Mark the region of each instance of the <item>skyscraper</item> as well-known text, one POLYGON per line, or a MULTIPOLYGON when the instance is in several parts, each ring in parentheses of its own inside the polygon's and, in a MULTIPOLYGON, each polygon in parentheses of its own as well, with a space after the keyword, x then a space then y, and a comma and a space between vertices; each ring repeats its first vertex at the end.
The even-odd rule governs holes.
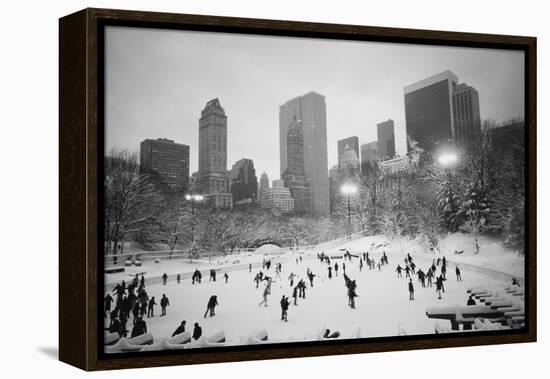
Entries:
POLYGON ((140 147, 140 171, 143 173, 148 173, 157 177, 159 181, 165 184, 169 190, 177 192, 186 192, 189 188, 189 146, 187 145, 176 143, 172 140, 160 138, 155 140, 147 139, 141 142, 140 147))
POLYGON ((479 96, 477 90, 474 88, 465 84, 457 85, 453 94, 453 113, 455 129, 455 140, 462 142, 472 141, 479 133, 481 128, 481 122, 479 102, 479 96))
POLYGON ((311 204, 311 194, 309 181, 305 175, 304 168, 304 148, 302 128, 301 124, 295 117, 287 129, 287 167, 282 176, 285 185, 289 190, 291 195, 294 200, 294 209, 295 213, 300 214, 311 213, 312 209, 311 204))
POLYGON ((354 136, 352 136, 338 141, 337 143, 338 151, 338 164, 341 169, 341 159, 344 153, 348 148, 349 147, 355 150, 357 157, 361 156, 360 155, 359 145, 359 141, 358 137, 354 136))
POLYGON ((218 99, 218 97, 209 101, 201 113, 201 117, 199 120, 199 187, 210 205, 219 208, 232 208, 232 195, 229 191, 228 186, 227 157, 227 117, 218 99))
POLYGON ((368 169, 367 165, 378 160, 378 144, 376 140, 372 142, 361 145, 361 171, 363 175, 367 175, 368 169))
POLYGON ((302 96, 297 97, 280 106, 279 113, 280 148, 280 172, 282 176, 287 167, 287 135, 288 127, 295 117, 301 122, 304 146, 304 167, 305 175, 309 179, 313 212, 322 215, 329 215, 329 195, 328 174, 327 141, 326 106, 325 97, 312 91, 302 96))
POLYGON ((253 162, 251 159, 241 159, 234 164, 229 174, 230 190, 233 196, 233 204, 235 205, 241 203, 256 203, 258 190, 258 183, 253 162))
MULTIPOLYGON (((422 148, 428 151, 431 151, 436 148, 438 144, 452 141, 455 131, 453 112, 453 102, 452 97, 459 78, 450 71, 446 71, 407 86, 404 88, 405 110, 406 127, 407 135, 422 148)), ((408 143, 408 152, 411 147, 408 143)))
POLYGON ((258 200, 261 204, 262 197, 262 194, 264 190, 269 188, 269 179, 267 173, 264 171, 261 176, 260 178, 260 182, 258 194, 258 200))
POLYGON ((395 157, 395 146, 394 125, 394 121, 390 119, 388 120, 377 124, 377 138, 378 158, 384 160, 391 159, 395 157))

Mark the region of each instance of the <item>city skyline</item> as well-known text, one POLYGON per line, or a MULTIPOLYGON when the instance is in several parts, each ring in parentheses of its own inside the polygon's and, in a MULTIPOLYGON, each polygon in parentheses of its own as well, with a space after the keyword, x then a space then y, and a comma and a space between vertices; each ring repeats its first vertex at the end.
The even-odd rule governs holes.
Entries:
POLYGON ((285 101, 312 91, 322 94, 326 98, 328 168, 338 163, 337 140, 353 135, 358 136, 360 145, 376 139, 376 123, 389 118, 395 121, 396 153, 402 155, 406 152, 403 87, 445 70, 452 70, 463 81, 479 90, 481 119, 493 118, 499 121, 524 117, 523 53, 500 50, 340 41, 175 31, 143 30, 110 26, 107 30, 106 57, 106 152, 115 147, 138 152, 140 141, 149 138, 168 138, 190 146, 190 173, 198 170, 198 131, 196 127, 202 107, 208 100, 219 97, 228 115, 227 169, 241 158, 252 159, 258 172, 265 172, 273 179, 280 178, 278 109, 285 101), (408 57, 406 66, 394 58, 404 54, 408 57), (266 143, 250 144, 252 140, 266 143))

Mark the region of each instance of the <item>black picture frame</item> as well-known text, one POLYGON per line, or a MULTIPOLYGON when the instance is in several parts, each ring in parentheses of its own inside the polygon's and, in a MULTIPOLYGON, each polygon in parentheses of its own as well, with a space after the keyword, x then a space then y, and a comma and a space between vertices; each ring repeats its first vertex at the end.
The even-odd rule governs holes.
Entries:
POLYGON ((61 18, 59 24, 59 82, 60 146, 59 150, 60 188, 59 315, 59 356, 62 361, 86 370, 98 370, 312 356, 511 343, 536 342, 536 85, 536 38, 527 37, 329 24, 162 13, 89 8, 61 18), (262 35, 363 41, 521 50, 525 53, 525 122, 527 199, 525 292, 526 328, 507 332, 480 332, 473 335, 458 333, 450 335, 407 336, 321 342, 310 342, 188 350, 184 353, 163 351, 147 353, 106 355, 102 353, 103 321, 99 316, 103 291, 103 275, 99 275, 103 263, 99 237, 102 233, 103 123, 104 28, 108 25, 262 35))

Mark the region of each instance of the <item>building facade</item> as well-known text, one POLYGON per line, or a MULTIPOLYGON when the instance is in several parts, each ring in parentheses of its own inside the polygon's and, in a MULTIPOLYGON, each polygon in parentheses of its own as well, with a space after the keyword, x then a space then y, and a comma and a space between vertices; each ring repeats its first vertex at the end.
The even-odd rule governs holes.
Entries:
POLYGON ((326 105, 324 96, 314 92, 310 92, 302 96, 297 97, 280 106, 279 111, 280 158, 280 172, 282 176, 287 167, 287 135, 288 127, 295 117, 300 121, 302 126, 304 147, 303 158, 305 175, 309 181, 313 213, 320 215, 329 215, 329 197, 327 143, 326 105))
POLYGON ((232 208, 232 195, 229 191, 228 185, 227 156, 227 117, 218 99, 216 98, 209 101, 201 113, 201 117, 199 120, 199 186, 200 190, 208 201, 208 205, 219 208, 232 208))
POLYGON ((377 152, 378 158, 382 160, 391 159, 395 157, 395 142, 394 125, 394 121, 389 118, 388 120, 377 124, 377 152))
POLYGON ((303 151, 304 149, 303 134, 301 123, 295 117, 287 129, 287 167, 282 176, 285 185, 289 190, 294 202, 294 212, 297 214, 307 214, 312 212, 311 195, 310 184, 308 179, 305 174, 304 168, 303 151))
MULTIPOLYGON (((412 84, 404 88, 405 109, 406 131, 409 138, 418 143, 419 147, 427 151, 433 151, 439 144, 451 142, 454 136, 453 100, 452 99, 453 93, 458 81, 458 77, 449 71, 441 73, 412 84)), ((408 152, 412 149, 408 142, 408 152)))
POLYGON ((234 164, 229 174, 230 190, 233 196, 233 201, 234 205, 245 204, 255 204, 257 201, 258 187, 258 183, 253 161, 250 159, 241 159, 234 164))
POLYGON ((261 176, 260 179, 259 189, 258 194, 258 201, 261 202, 261 197, 264 190, 269 188, 269 179, 267 173, 264 171, 261 176))
POLYGON ((168 139, 162 138, 154 140, 152 139, 147 139, 141 142, 140 147, 140 172, 151 174, 156 177, 171 191, 185 193, 189 188, 189 157, 190 149, 188 145, 180 144, 168 139))
POLYGON ((378 160, 378 144, 376 140, 372 142, 361 145, 361 173, 366 176, 369 170, 367 166, 378 160))
POLYGON ((271 210, 275 212, 286 213, 294 213, 294 201, 291 196, 290 192, 288 188, 284 186, 284 180, 274 180, 271 188, 266 188, 262 191, 261 202, 260 201, 261 208, 271 210))
POLYGON ((360 156, 359 144, 359 140, 357 136, 353 136, 338 141, 337 143, 338 157, 338 165, 341 169, 341 160, 343 155, 345 151, 349 148, 353 149, 358 157, 360 156))
POLYGON ((455 140, 462 142, 466 142, 474 140, 479 135, 481 128, 481 122, 479 100, 479 95, 476 89, 465 84, 457 85, 453 94, 453 113, 455 129, 455 140))
POLYGON ((407 155, 400 157, 396 157, 392 159, 384 161, 379 162, 380 171, 382 176, 398 174, 410 173, 415 171, 418 166, 419 160, 418 155, 413 154, 411 155, 407 155))

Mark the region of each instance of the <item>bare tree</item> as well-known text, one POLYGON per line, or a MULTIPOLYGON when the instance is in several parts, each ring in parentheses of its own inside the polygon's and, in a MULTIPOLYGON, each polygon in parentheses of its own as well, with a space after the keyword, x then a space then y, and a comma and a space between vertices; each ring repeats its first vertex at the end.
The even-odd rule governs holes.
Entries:
POLYGON ((137 154, 124 150, 113 150, 105 157, 104 198, 105 202, 104 213, 105 237, 106 242, 105 249, 106 254, 113 253, 115 257, 115 264, 119 243, 123 243, 131 233, 137 232, 151 215, 151 210, 158 201, 158 195, 147 175, 140 175, 137 154))

